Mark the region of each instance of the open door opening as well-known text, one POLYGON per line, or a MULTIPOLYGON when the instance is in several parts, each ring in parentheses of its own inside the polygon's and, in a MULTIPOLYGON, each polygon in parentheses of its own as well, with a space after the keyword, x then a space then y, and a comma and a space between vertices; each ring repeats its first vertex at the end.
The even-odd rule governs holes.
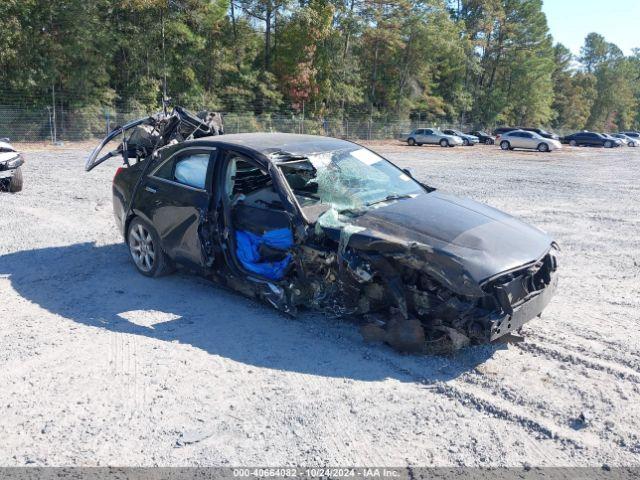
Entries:
POLYGON ((294 242, 290 216, 286 211, 278 193, 275 189, 270 175, 245 156, 233 152, 228 154, 224 179, 224 193, 229 213, 227 217, 230 247, 236 261, 245 272, 273 281, 282 280, 291 269, 293 257, 291 252, 294 242))

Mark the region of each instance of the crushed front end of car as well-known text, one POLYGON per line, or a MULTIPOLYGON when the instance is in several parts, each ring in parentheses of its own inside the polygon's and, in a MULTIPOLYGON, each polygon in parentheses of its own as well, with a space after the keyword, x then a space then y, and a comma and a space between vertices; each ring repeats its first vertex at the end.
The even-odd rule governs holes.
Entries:
MULTIPOLYGON (((302 184, 294 175, 300 175, 320 181, 315 191, 332 189, 331 206, 316 203, 300 208, 308 223, 304 239, 292 249, 294 261, 290 275, 263 292, 268 295, 276 288, 280 289, 278 308, 293 314, 300 307, 317 309, 338 317, 350 317, 358 323, 365 340, 384 342, 401 351, 417 353, 444 353, 470 344, 489 343, 521 328, 523 324, 540 315, 557 288, 558 248, 554 241, 541 231, 487 206, 440 193, 424 185, 425 193, 388 197, 365 208, 335 208, 341 200, 335 187, 342 179, 325 178, 308 164, 292 155, 290 164, 281 153, 277 163, 292 186, 302 184)), ((299 202, 302 190, 294 187, 292 192, 299 202)))

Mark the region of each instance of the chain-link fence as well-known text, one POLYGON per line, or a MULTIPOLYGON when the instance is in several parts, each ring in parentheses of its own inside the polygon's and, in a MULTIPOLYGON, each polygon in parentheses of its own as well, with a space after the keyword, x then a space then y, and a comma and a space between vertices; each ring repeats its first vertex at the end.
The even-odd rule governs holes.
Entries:
MULTIPOLYGON (((134 119, 144 117, 150 113, 141 111, 117 112, 109 109, 91 108, 72 110, 46 108, 38 110, 30 110, 0 106, 0 138, 7 137, 16 142, 59 142, 89 140, 103 137, 114 128, 134 119)), ((384 140, 396 138, 416 128, 427 127, 454 128, 464 131, 471 129, 466 125, 437 124, 405 120, 384 121, 360 114, 339 117, 311 118, 300 113, 256 115, 252 113, 229 112, 224 114, 224 133, 263 132, 282 132, 312 134, 363 140, 384 140)))

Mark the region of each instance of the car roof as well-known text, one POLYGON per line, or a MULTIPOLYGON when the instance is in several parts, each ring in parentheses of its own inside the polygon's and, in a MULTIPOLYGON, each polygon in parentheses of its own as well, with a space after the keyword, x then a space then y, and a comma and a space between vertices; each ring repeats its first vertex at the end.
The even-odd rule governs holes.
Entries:
POLYGON ((277 152, 284 152, 296 155, 306 155, 323 152, 358 147, 360 146, 350 141, 330 137, 300 134, 282 133, 241 133, 237 134, 227 134, 220 136, 214 136, 201 138, 195 141, 200 142, 206 141, 223 146, 247 148, 263 154, 268 155, 277 152))

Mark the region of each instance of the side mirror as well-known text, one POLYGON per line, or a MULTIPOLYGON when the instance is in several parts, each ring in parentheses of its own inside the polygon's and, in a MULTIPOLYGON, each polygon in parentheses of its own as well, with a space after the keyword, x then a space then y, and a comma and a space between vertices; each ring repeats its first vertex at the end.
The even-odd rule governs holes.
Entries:
POLYGON ((410 177, 413 178, 414 178, 414 172, 412 168, 408 167, 404 168, 401 170, 410 177))

